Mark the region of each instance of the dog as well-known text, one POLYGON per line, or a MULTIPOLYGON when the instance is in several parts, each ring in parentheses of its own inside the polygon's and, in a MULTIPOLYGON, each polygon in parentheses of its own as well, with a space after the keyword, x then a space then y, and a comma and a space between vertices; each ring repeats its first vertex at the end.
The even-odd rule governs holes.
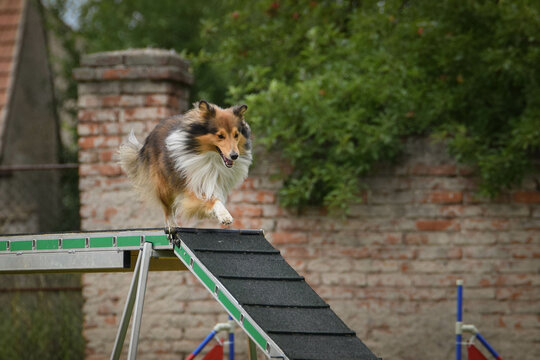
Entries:
POLYGON ((250 127, 243 117, 248 105, 237 105, 224 109, 200 99, 189 112, 162 120, 145 139, 144 145, 140 144, 132 131, 127 142, 121 145, 119 151, 120 165, 140 194, 144 197, 157 202, 163 208, 166 226, 170 229, 176 226, 178 213, 183 220, 209 218, 215 218, 221 225, 231 225, 234 219, 224 205, 231 191, 242 183, 247 176, 252 160, 251 148, 252 144, 250 127))

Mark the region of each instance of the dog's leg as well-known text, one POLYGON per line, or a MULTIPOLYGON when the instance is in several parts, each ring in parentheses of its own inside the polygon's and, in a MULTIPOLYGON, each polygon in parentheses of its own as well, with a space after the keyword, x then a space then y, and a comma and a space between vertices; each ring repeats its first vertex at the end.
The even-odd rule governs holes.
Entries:
POLYGON ((212 208, 212 214, 217 218, 220 223, 224 225, 228 225, 232 224, 233 220, 233 218, 229 212, 225 207, 223 203, 219 200, 215 200, 214 204, 212 208))
POLYGON ((206 218, 215 217, 222 225, 229 225, 233 223, 233 218, 220 200, 214 198, 209 200, 205 200, 198 198, 195 194, 191 193, 185 195, 182 201, 182 206, 184 214, 189 218, 206 218))

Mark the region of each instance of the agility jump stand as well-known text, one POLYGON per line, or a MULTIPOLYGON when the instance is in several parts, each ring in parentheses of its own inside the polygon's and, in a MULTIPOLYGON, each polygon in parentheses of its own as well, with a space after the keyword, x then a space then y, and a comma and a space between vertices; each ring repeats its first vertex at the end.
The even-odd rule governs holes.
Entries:
MULTIPOLYGON (((228 334, 229 356, 229 360, 234 360, 234 331, 235 323, 229 314, 229 321, 226 323, 218 323, 209 334, 201 343, 185 360, 193 360, 204 348, 211 340, 215 338, 218 333, 225 330, 228 334)), ((222 360, 223 355, 222 346, 223 346, 220 341, 221 350, 219 354, 222 360)), ((209 355, 207 353, 207 358, 209 355)))
POLYGON ((250 359, 256 360, 256 346, 270 359, 309 359, 320 360, 331 359, 374 360, 378 359, 329 307, 266 239, 261 230, 241 230, 176 228, 168 234, 161 229, 139 229, 32 235, 0 236, 0 273, 133 271, 134 272, 110 359, 119 359, 132 313, 133 317, 128 359, 136 359, 148 274, 149 270, 189 270, 201 283, 236 323, 248 335, 250 359))
POLYGON ((461 348, 462 344, 466 344, 468 346, 469 360, 477 359, 486 359, 474 346, 473 343, 474 338, 478 339, 494 358, 498 360, 502 360, 502 358, 480 333, 474 325, 468 324, 463 324, 463 280, 456 280, 457 290, 457 307, 456 330, 456 360, 461 360, 461 348), (469 341, 465 343, 462 342, 462 333, 472 333, 473 335, 469 341))

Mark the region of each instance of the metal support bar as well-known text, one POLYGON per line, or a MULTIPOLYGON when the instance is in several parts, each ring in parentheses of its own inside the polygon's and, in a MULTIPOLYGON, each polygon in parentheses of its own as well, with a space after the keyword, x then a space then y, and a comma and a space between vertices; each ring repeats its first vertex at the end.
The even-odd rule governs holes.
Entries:
POLYGON ((113 351, 111 355, 111 360, 118 360, 121 354, 125 338, 129 324, 135 300, 136 291, 138 284, 142 256, 139 256, 136 263, 127 299, 124 308, 115 341, 113 351))
POLYGON ((257 360, 257 347, 256 345, 250 337, 248 337, 248 350, 249 360, 257 360))
POLYGON ((148 242, 144 242, 143 249, 139 256, 142 257, 140 269, 135 303, 135 311, 130 341, 130 345, 127 359, 132 360, 136 359, 138 343, 140 331, 144 303, 144 299, 146 288, 150 258, 152 254, 152 243, 148 242))

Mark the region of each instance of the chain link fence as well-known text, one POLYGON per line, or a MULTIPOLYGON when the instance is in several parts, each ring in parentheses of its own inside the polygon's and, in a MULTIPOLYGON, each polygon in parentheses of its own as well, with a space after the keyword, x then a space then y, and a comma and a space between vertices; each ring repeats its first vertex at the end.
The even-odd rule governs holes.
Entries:
POLYGON ((67 231, 80 229, 78 185, 78 164, 53 164, 51 165, 24 165, 0 166, 0 234, 4 234, 67 231))
MULTIPOLYGON (((83 304, 81 279, 79 274, 0 274, 0 301, 3 305, 0 311, 0 333, 11 335, 0 341, 0 359, 26 360, 31 359, 47 360, 66 359, 80 359, 84 357, 85 342, 82 333, 83 316, 82 309, 83 304)), ((52 164, 50 165, 20 165, 0 166, 0 234, 41 233, 80 230, 78 179, 78 164, 52 164)))

